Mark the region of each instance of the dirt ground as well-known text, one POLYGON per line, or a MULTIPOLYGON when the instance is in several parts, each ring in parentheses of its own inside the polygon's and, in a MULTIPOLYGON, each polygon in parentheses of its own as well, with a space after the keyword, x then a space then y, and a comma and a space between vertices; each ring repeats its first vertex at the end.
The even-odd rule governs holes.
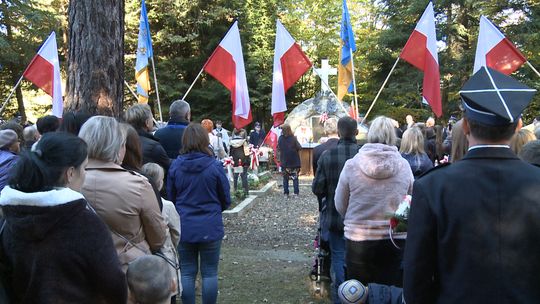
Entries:
POLYGON ((285 198, 280 185, 276 187, 264 198, 259 198, 254 207, 241 216, 236 217, 232 216, 224 218, 226 235, 222 245, 221 257, 219 273, 219 290, 218 303, 330 303, 328 297, 315 296, 309 274, 313 264, 315 252, 313 241, 317 229, 318 205, 315 197, 311 192, 311 179, 301 179, 300 195, 296 197, 285 198))

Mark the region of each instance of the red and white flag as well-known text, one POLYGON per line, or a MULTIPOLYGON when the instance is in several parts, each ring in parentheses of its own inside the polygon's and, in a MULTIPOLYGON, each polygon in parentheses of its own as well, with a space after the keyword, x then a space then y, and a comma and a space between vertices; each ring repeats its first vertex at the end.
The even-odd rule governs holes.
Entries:
POLYGON ((263 142, 263 144, 265 144, 272 148, 274 152, 274 162, 275 162, 277 166, 281 166, 279 161, 276 157, 277 155, 277 151, 278 141, 282 131, 281 128, 273 126, 271 129, 267 134, 263 142))
POLYGON ((483 66, 486 66, 508 75, 516 70, 527 61, 524 55, 516 48, 514 44, 501 33, 485 16, 481 16, 480 21, 479 33, 474 66, 474 74, 483 66))
POLYGON ((436 39, 434 11, 432 2, 430 2, 427 7, 401 53, 400 57, 424 72, 423 87, 423 98, 431 107, 436 116, 439 117, 442 115, 442 109, 440 89, 440 77, 436 39))
POLYGON ((45 42, 43 44, 26 69, 23 74, 24 77, 40 88, 52 97, 52 114, 60 118, 62 117, 63 107, 60 70, 55 32, 52 32, 45 42))
POLYGON ((231 92, 232 108, 232 119, 234 127, 240 129, 252 122, 252 118, 248 89, 245 71, 243 55, 237 21, 235 21, 223 39, 205 64, 204 70, 215 78, 220 82, 231 92))
POLYGON ((284 123, 284 118, 287 108, 285 96, 286 91, 312 66, 312 64, 300 47, 278 19, 276 22, 276 31, 275 50, 273 72, 272 97, 271 113, 274 121, 273 125, 278 126, 284 123))

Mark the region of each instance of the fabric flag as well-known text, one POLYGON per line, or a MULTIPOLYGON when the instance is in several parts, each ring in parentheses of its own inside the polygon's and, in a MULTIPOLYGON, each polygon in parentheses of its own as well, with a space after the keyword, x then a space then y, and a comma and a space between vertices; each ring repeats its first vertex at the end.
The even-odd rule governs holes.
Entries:
POLYGON ((353 30, 351 25, 350 18, 346 2, 346 0, 343 0, 343 7, 341 27, 341 35, 340 63, 338 66, 338 99, 341 100, 348 92, 352 92, 354 88, 353 80, 352 59, 352 52, 356 52, 356 47, 353 30))
POLYGON ((221 42, 207 61, 204 66, 204 70, 215 78, 220 82, 231 92, 232 108, 233 110, 232 119, 234 127, 240 129, 252 122, 252 117, 245 70, 239 30, 237 21, 235 21, 221 42))
POLYGON ((436 41, 435 22, 433 5, 431 1, 427 7, 401 53, 400 57, 419 69, 424 72, 423 87, 422 97, 431 107, 436 116, 439 117, 442 115, 442 108, 440 90, 440 76, 436 41))
POLYGON ((146 7, 145 0, 142 0, 141 6, 140 23, 139 28, 137 52, 135 72, 135 76, 137 83, 137 93, 139 97, 139 103, 147 103, 150 89, 150 77, 148 59, 153 56, 153 52, 146 7))
POLYGON ((272 148, 274 153, 274 161, 278 167, 280 166, 280 162, 277 158, 277 151, 278 141, 282 131, 281 128, 277 127, 272 127, 270 131, 267 134, 263 142, 263 144, 265 144, 272 148))
POLYGON ((312 64, 300 47, 278 19, 276 22, 276 29, 275 50, 273 72, 272 97, 271 113, 274 121, 273 125, 278 126, 284 123, 284 117, 287 109, 285 95, 286 91, 312 66, 312 64))
POLYGON ((481 16, 480 21, 479 33, 474 66, 474 74, 483 66, 486 66, 496 70, 504 74, 508 75, 516 70, 527 61, 524 55, 516 48, 514 44, 501 33, 485 16, 481 16))
POLYGON ((57 45, 55 32, 53 31, 41 47, 24 72, 23 76, 30 81, 43 90, 52 97, 52 113, 56 116, 62 118, 63 106, 60 70, 57 45))

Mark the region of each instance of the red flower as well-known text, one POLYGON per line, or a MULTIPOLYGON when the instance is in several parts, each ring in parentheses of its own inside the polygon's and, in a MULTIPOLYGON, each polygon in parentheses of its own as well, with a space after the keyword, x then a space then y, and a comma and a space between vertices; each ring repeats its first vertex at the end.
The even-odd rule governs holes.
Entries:
POLYGON ((390 220, 390 225, 391 229, 392 229, 396 228, 399 222, 397 218, 395 217, 391 217, 390 220))

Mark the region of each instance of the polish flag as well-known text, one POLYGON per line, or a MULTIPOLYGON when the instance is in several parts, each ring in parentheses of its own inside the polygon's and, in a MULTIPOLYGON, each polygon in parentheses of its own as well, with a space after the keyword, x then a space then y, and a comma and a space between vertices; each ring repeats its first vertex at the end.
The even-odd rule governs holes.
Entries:
POLYGON ((279 161, 276 157, 277 155, 277 151, 278 141, 282 131, 282 130, 278 127, 273 126, 271 129, 267 134, 263 142, 263 144, 265 144, 272 148, 274 152, 274 161, 278 167, 280 166, 280 162, 279 161))
POLYGON ((235 21, 221 42, 207 61, 204 66, 204 70, 215 78, 220 82, 231 92, 232 108, 232 119, 234 127, 239 129, 251 123, 252 119, 244 62, 239 30, 237 21, 235 21))
POLYGON ((62 117, 63 110, 63 106, 60 71, 56 38, 54 30, 43 44, 26 69, 23 74, 23 76, 52 97, 52 114, 60 118, 62 117))
POLYGON ((475 58, 474 69, 475 74, 482 66, 486 66, 496 70, 504 74, 508 75, 516 70, 527 61, 524 55, 516 48, 514 44, 501 33, 485 16, 481 16, 478 40, 475 58))
POLYGON ((431 1, 427 7, 401 53, 400 57, 419 69, 424 72, 423 87, 422 97, 431 107, 436 116, 439 117, 442 115, 442 108, 440 90, 440 78, 437 49, 436 41, 435 22, 433 6, 431 1))
POLYGON ((295 41, 279 20, 276 20, 276 30, 275 50, 273 72, 272 97, 271 113, 274 121, 273 125, 278 126, 284 123, 284 117, 287 109, 285 95, 286 91, 313 65, 295 41))

